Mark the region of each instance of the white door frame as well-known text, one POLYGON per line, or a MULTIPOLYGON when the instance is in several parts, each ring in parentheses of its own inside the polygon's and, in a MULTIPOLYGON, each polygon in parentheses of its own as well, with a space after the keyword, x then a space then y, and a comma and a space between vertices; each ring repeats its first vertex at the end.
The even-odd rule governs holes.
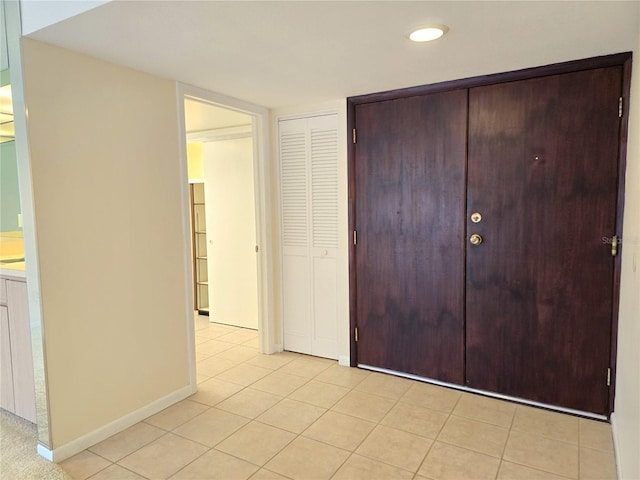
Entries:
POLYGON ((188 303, 187 322, 191 384, 195 388, 196 383, 195 362, 195 349, 192 271, 190 249, 191 241, 188 178, 187 180, 186 131, 184 101, 186 97, 216 106, 250 115, 252 119, 252 129, 254 157, 256 232, 259 251, 257 255, 258 315, 259 348, 262 353, 273 353, 277 351, 274 336, 275 324, 273 278, 273 259, 271 254, 273 248, 271 222, 269 222, 271 207, 271 174, 269 166, 269 111, 264 107, 189 85, 177 82, 177 103, 179 124, 180 154, 180 164, 182 179, 183 228, 186 272, 185 273, 188 303))

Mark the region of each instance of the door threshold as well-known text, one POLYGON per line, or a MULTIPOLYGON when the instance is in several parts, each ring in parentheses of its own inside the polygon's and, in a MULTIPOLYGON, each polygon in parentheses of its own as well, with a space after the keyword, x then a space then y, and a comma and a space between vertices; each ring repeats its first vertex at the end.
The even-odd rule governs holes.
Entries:
POLYGON ((557 406, 511 396, 450 383, 402 372, 361 364, 357 364, 358 368, 396 376, 453 389, 508 401, 540 408, 566 414, 599 420, 608 421, 608 416, 557 406))

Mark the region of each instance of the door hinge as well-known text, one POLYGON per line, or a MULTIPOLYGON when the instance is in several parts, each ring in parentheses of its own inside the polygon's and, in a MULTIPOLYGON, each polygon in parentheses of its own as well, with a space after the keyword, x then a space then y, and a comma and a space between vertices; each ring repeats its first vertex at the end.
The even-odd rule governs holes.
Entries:
POLYGON ((358 342, 358 327, 355 327, 354 332, 355 343, 356 342, 358 342))
POLYGON ((357 245, 357 232, 355 229, 353 232, 353 245, 357 245))
POLYGON ((618 114, 619 118, 622 118, 623 114, 623 96, 619 97, 618 110, 618 114))
POLYGON ((611 368, 608 368, 607 371, 607 386, 611 386, 611 368))
POLYGON ((614 235, 611 240, 611 255, 615 257, 617 255, 618 247, 618 236, 616 235, 614 235))
POLYGON ((255 248, 255 252, 258 253, 259 251, 259 246, 256 245, 255 248))
POLYGON ((356 128, 353 128, 352 131, 352 140, 353 144, 356 144, 357 142, 357 133, 356 128))

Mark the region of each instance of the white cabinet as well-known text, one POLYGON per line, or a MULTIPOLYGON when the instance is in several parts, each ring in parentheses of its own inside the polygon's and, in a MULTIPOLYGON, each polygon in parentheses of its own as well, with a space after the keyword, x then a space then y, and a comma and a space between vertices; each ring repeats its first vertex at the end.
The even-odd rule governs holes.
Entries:
POLYGON ((36 423, 36 415, 34 381, 33 363, 28 311, 27 288, 25 281, 0 278, 0 289, 3 293, 0 299, 0 365, 0 406, 5 409, 32 422, 36 423))
POLYGON ((337 270, 336 257, 338 246, 338 173, 337 114, 281 120, 278 125, 279 150, 282 259, 283 314, 284 349, 334 359, 338 358, 337 333, 337 270))

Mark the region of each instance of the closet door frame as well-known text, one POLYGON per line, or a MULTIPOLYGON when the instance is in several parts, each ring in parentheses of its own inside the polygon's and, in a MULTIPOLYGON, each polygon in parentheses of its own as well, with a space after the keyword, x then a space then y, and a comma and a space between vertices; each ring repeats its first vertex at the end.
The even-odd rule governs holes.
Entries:
MULTIPOLYGON (((350 236, 357 230, 357 219, 355 215, 356 182, 355 175, 355 151, 357 139, 355 111, 357 105, 460 89, 496 84, 606 67, 619 66, 623 67, 622 94, 622 113, 618 157, 618 192, 616 218, 616 233, 620 239, 623 235, 625 181, 629 101, 631 81, 631 70, 632 52, 621 53, 590 58, 507 72, 449 81, 433 84, 349 97, 347 101, 347 125, 350 141, 348 145, 348 223, 350 236)), ((620 245, 614 261, 614 276, 612 288, 613 304, 611 323, 611 347, 610 351, 611 379, 609 394, 609 414, 613 409, 615 394, 617 347, 619 298, 621 267, 621 251, 624 245, 620 245)), ((355 257, 357 248, 352 241, 349 247, 349 268, 350 366, 357 367, 357 343, 356 339, 357 317, 357 277, 355 257)))

